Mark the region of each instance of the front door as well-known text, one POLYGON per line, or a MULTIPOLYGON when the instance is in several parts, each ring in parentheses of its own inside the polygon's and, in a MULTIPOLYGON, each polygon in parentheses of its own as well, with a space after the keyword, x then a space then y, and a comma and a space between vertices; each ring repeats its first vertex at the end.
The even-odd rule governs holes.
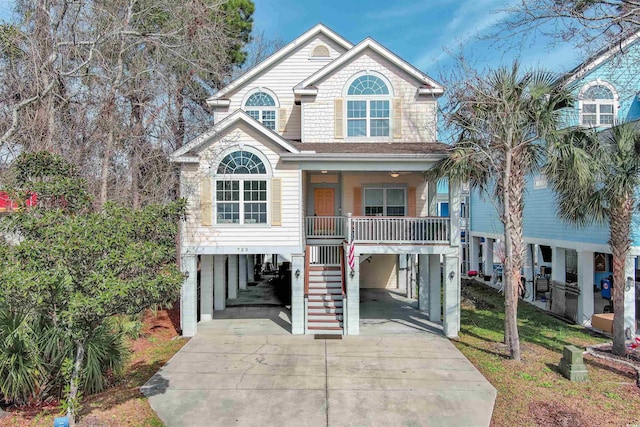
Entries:
MULTIPOLYGON (((314 191, 314 215, 318 217, 333 217, 335 214, 334 206, 335 200, 335 190, 332 188, 316 188, 314 191)), ((332 235, 335 229, 334 218, 315 218, 315 233, 323 235, 332 235)))

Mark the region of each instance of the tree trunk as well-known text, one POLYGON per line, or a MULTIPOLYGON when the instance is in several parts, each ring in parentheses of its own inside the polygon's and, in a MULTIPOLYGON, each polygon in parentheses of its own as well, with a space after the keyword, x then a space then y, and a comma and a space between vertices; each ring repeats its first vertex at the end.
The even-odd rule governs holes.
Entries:
POLYGON ((518 153, 508 149, 505 158, 506 164, 503 181, 504 195, 503 218, 505 242, 505 260, 503 274, 503 278, 505 297, 505 344, 509 347, 510 358, 514 360, 520 360, 521 356, 519 336, 517 321, 517 311, 520 280, 523 257, 523 245, 522 214, 523 209, 524 169, 518 160, 518 153))
POLYGON ((632 215, 634 204, 633 198, 627 194, 624 201, 614 209, 611 210, 610 219, 610 239, 609 243, 612 251, 613 259, 613 296, 612 294, 614 312, 613 331, 613 353, 619 356, 626 356, 624 321, 624 295, 626 282, 625 271, 626 258, 629 251, 631 242, 630 239, 632 215))
POLYGON ((114 144, 114 134, 113 130, 109 130, 107 140, 107 142, 103 156, 101 168, 101 175, 100 180, 101 184, 100 193, 100 206, 104 205, 108 199, 108 184, 109 176, 110 160, 114 144))
POLYGON ((79 405, 77 401, 78 397, 80 377, 85 350, 84 347, 84 342, 76 342, 77 348, 72 372, 69 385, 69 392, 67 396, 67 416, 69 420, 69 427, 75 426, 75 418, 79 409, 79 405))

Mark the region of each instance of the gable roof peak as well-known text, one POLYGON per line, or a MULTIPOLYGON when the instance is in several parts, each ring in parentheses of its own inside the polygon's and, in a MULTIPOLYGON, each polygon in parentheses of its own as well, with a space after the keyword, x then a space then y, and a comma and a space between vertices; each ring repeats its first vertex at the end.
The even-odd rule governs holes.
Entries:
POLYGON ((224 99, 226 95, 246 83, 269 67, 287 56, 297 48, 319 34, 322 34, 347 50, 352 48, 353 44, 337 33, 322 23, 320 22, 296 38, 251 69, 249 70, 207 99, 207 103, 214 106, 219 100, 224 99))

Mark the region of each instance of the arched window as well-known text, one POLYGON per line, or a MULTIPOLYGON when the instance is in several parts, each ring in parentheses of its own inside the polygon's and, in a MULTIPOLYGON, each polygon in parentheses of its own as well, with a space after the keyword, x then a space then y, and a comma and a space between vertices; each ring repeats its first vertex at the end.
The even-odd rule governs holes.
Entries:
POLYGON ((386 83, 379 77, 369 74, 364 74, 354 79, 349 86, 347 90, 347 137, 388 137, 390 134, 390 91, 386 83))
POLYGON ((239 150, 227 154, 218 165, 215 183, 216 217, 216 224, 267 224, 268 178, 268 173, 264 163, 258 155, 249 151, 239 150))
POLYGON ((244 104, 244 109, 250 116, 259 121, 268 128, 272 130, 276 130, 277 114, 277 103, 272 95, 263 90, 257 90, 250 95, 246 100, 244 104))
POLYGON ((313 50, 311 56, 313 58, 329 58, 330 56, 330 52, 328 48, 324 45, 317 45, 313 50))
POLYGON ((581 125, 595 127, 614 125, 617 100, 614 87, 606 83, 597 81, 588 84, 583 87, 579 96, 580 120, 581 125))

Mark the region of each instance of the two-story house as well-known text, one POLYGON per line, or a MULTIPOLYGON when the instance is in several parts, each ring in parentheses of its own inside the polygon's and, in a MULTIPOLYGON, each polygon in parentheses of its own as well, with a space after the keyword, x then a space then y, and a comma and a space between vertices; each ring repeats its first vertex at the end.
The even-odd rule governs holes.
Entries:
MULTIPOLYGON (((559 306, 559 314, 588 327, 594 313, 601 313, 611 307, 602 300, 601 282, 612 274, 612 260, 609 244, 609 228, 605 225, 578 227, 566 223, 558 218, 555 196, 542 173, 529 177, 525 193, 524 232, 526 246, 525 267, 523 273, 531 288, 535 274, 545 274, 562 288, 554 294, 563 301, 552 301, 546 306, 553 311, 559 306), (565 289, 562 284, 576 283, 565 289)), ((557 83, 572 88, 576 102, 564 111, 568 126, 582 126, 604 130, 621 121, 634 121, 640 118, 640 74, 636 69, 640 55, 640 45, 637 34, 610 48, 601 51, 561 77, 557 83)), ((471 202, 470 259, 471 268, 490 274, 494 263, 499 263, 495 241, 501 239, 503 231, 492 204, 474 192, 471 202)), ((630 335, 636 333, 636 304, 635 283, 640 251, 640 237, 637 216, 634 220, 633 244, 626 265, 627 283, 613 285, 625 287, 625 327, 630 335)), ((530 288, 531 299, 535 299, 535 292, 530 288)))
POLYGON ((369 37, 355 45, 319 23, 208 99, 215 116, 215 126, 171 155, 171 160, 180 165, 181 192, 188 200, 188 216, 181 230, 181 266, 187 276, 181 293, 181 318, 183 335, 192 336, 198 331, 197 312, 200 308, 200 322, 207 322, 246 286, 256 254, 277 254, 291 262, 292 334, 319 333, 359 334, 360 287, 397 287, 399 270, 409 254, 419 261, 418 288, 420 309, 428 312, 431 320, 442 323, 446 336, 456 336, 459 330, 460 188, 450 186, 448 194, 450 208, 444 216, 438 216, 436 183, 425 181, 424 172, 446 155, 447 145, 436 142, 437 101, 445 89, 438 83, 369 37), (199 258, 200 274, 196 274, 199 258))

